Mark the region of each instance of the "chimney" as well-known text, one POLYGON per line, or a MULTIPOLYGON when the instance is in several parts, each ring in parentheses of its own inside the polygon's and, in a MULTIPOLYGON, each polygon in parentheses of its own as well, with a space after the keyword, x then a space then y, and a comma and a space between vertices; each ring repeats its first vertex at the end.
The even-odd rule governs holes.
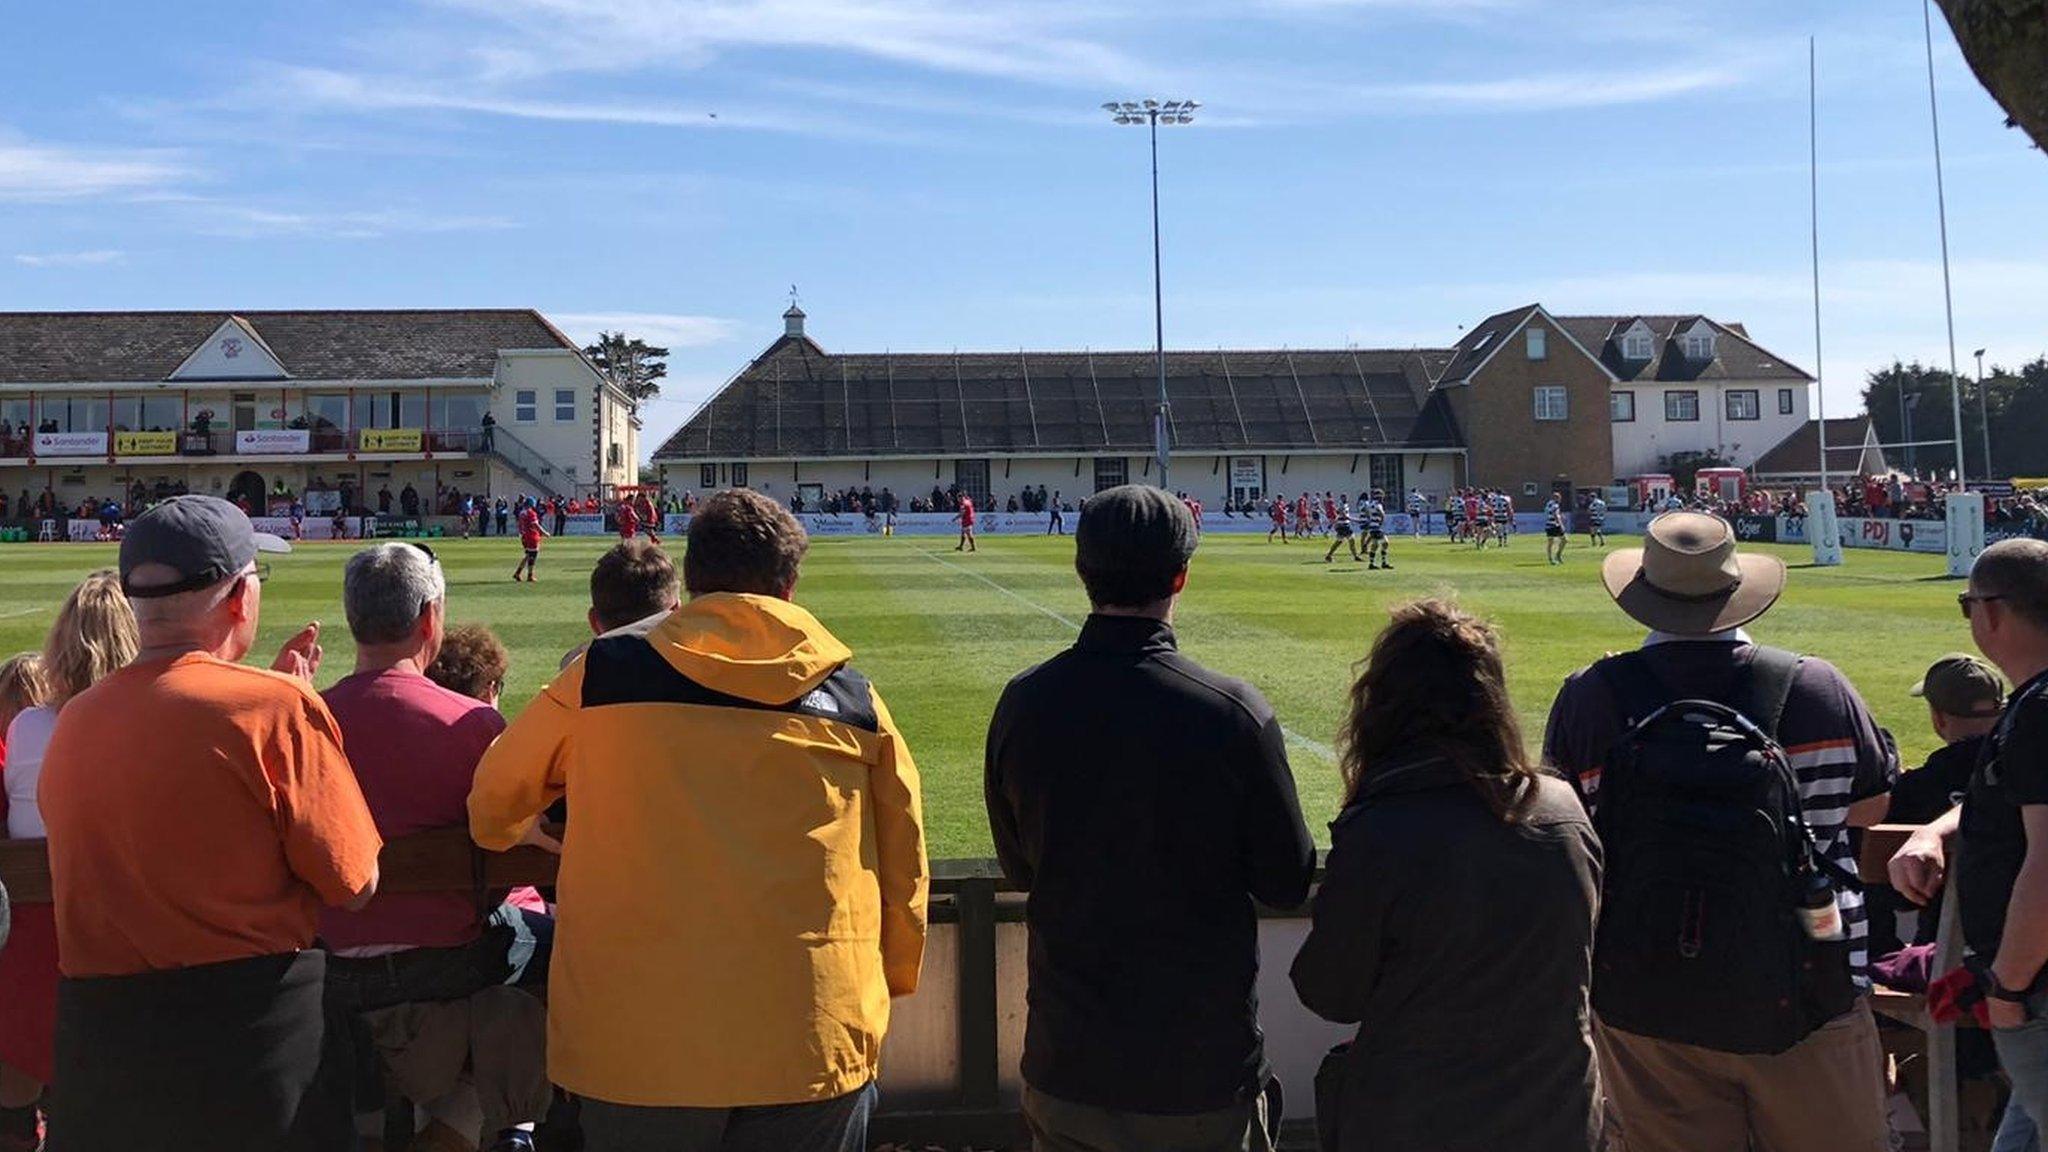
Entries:
POLYGON ((800 338, 805 336, 804 323, 806 315, 798 305, 792 303, 788 310, 782 315, 785 321, 785 333, 786 337, 800 338))

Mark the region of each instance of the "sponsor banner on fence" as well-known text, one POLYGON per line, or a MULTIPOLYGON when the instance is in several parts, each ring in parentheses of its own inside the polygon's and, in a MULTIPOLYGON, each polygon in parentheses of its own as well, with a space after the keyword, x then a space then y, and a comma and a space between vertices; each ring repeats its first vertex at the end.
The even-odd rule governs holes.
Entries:
MULTIPOLYGON (((256 531, 274 534, 287 540, 294 539, 289 517, 251 517, 251 523, 256 531)), ((300 531, 302 538, 312 540, 328 540, 334 538, 331 517, 309 518, 302 520, 300 531)), ((359 531, 359 525, 351 525, 359 531)))
MULTIPOLYGON (((301 429, 259 429, 237 431, 235 435, 235 451, 242 454, 304 454, 310 450, 310 431, 301 429)), ((369 438, 374 434, 373 430, 364 430, 364 451, 380 450, 369 447, 369 438)), ((385 450, 404 450, 408 449, 390 448, 385 450)))
POLYGON ((423 433, 421 429, 398 429, 362 429, 359 433, 359 451, 367 453, 397 453, 422 451, 423 433))
POLYGON ((1947 544, 1947 525, 1941 521, 1843 517, 1839 519, 1841 541, 1845 547, 1854 547, 1932 553, 1945 553, 1947 544))
POLYGON ((35 435, 33 452, 35 456, 103 456, 107 454, 108 442, 107 432, 73 432, 39 433, 35 435))
POLYGON ((177 454, 178 432, 144 432, 120 431, 115 433, 115 455, 120 456, 168 456, 177 454))
MULTIPOLYGON (((605 519, 602 514, 571 514, 564 518, 564 530, 562 534, 568 536, 601 536, 606 534, 605 519)), ((553 525, 544 523, 544 527, 552 532, 553 525)))
POLYGON ((1779 517, 1768 515, 1746 515, 1736 516, 1733 521, 1737 539, 1744 542, 1763 543, 1777 542, 1779 538, 1779 517))

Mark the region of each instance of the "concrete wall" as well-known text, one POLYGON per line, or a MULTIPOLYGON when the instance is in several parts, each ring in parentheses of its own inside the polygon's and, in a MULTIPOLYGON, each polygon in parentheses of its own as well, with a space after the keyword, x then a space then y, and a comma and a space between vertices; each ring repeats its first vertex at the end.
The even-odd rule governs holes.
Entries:
POLYGON ((1635 393, 1635 420, 1613 423, 1613 452, 1617 478, 1666 471, 1665 459, 1675 452, 1716 451, 1736 466, 1746 468, 1809 421, 1809 383, 1775 380, 1744 382, 1645 382, 1613 385, 1613 390, 1635 393), (1696 390, 1699 394, 1699 421, 1693 422, 1665 420, 1665 392, 1674 390, 1696 390), (1760 416, 1756 421, 1727 420, 1725 392, 1738 389, 1754 389, 1758 395, 1760 416), (1779 415, 1779 390, 1790 389, 1793 402, 1791 415, 1779 415))

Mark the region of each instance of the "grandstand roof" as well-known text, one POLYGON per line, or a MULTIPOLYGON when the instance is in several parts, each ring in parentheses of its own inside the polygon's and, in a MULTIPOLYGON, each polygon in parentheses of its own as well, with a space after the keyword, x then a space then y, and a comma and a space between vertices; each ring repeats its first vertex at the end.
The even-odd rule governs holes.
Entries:
POLYGON ((432 310, 0 312, 0 383, 152 382, 165 380, 225 321, 239 316, 294 380, 487 379, 493 377, 500 349, 576 349, 573 343, 532 309, 432 310))
MULTIPOLYGON (((964 455, 1043 452, 1150 451, 1158 372, 1152 351, 831 354, 800 333, 780 338, 744 368, 657 450, 654 460, 964 455)), ((1166 356, 1173 446, 1177 451, 1339 450, 1370 451, 1457 447, 1463 443, 1445 400, 1430 384, 1452 355, 1448 350, 1341 350, 1169 352, 1166 356)))

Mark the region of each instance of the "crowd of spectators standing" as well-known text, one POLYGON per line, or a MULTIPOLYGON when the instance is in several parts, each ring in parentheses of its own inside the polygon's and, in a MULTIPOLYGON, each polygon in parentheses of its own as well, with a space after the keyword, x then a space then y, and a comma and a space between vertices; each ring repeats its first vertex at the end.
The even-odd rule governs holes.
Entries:
MULTIPOLYGON (((288 547, 212 496, 170 498, 129 524, 117 569, 92 574, 64 601, 43 652, 0 663, 7 835, 47 838, 55 905, 24 906, 0 958, 0 1149, 93 1152, 153 1148, 344 1149, 384 1087, 418 1102, 468 1147, 845 1151, 863 1148, 893 999, 916 992, 925 954, 928 882, 919 776, 905 735, 845 644, 794 599, 808 544, 799 521, 770 497, 734 489, 698 506, 680 570, 651 539, 625 539, 592 570, 588 641, 509 725, 496 708, 508 658, 487 630, 449 627, 450 587, 432 550, 413 541, 375 543, 348 561, 339 595, 355 655, 351 674, 318 693, 322 625, 297 630, 267 670, 245 664, 262 620, 265 553, 288 547), (553 892, 419 893, 384 886, 379 854, 388 840, 452 825, 492 852, 525 845, 562 856, 553 892)), ((1324 1148, 1889 1152, 1893 1139, 1871 981, 1895 978, 1888 908, 1873 911, 1854 882, 1856 829, 1905 815, 1926 823, 1892 862, 1894 888, 1916 903, 1936 897, 1957 844, 1970 861, 1954 891, 1971 960, 1935 981, 1993 1025, 1990 1056, 2012 1087, 1999 1148, 2035 1148, 2048 1094, 2048 542, 2008 539, 1985 550, 1958 601, 1979 652, 1936 661, 1917 688, 1945 750, 1902 778, 1894 743, 1841 671, 1755 637, 1791 578, 1777 557, 1741 551, 1726 518, 1670 512, 1602 563, 1604 588, 1647 638, 1566 678, 1533 754, 1509 693, 1500 632, 1441 597, 1396 605, 1342 694, 1336 760, 1343 791, 1320 884, 1287 750, 1301 743, 1256 688, 1187 657, 1175 621, 1200 536, 1188 501, 1129 485, 1091 496, 1076 526, 1075 566, 1092 609, 1072 645, 1009 682, 988 721, 983 797, 1000 867, 1027 903, 1023 1118, 1045 1152, 1271 1151, 1282 1104, 1259 1024, 1258 908, 1313 907, 1288 975, 1303 1006, 1358 1031, 1316 1077, 1312 1104, 1324 1148)))

